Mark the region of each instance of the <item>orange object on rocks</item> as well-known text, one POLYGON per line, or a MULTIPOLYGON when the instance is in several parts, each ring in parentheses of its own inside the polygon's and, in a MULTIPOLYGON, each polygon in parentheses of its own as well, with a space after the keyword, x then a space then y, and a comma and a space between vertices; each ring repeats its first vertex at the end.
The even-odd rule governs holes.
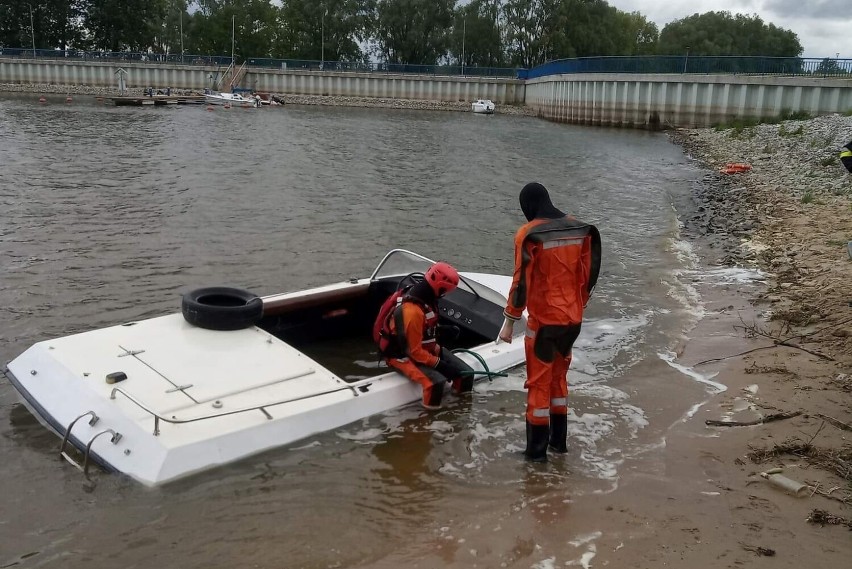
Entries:
POLYGON ((735 174, 749 171, 753 168, 750 164, 744 163, 727 163, 724 168, 720 169, 720 173, 727 174, 735 174))

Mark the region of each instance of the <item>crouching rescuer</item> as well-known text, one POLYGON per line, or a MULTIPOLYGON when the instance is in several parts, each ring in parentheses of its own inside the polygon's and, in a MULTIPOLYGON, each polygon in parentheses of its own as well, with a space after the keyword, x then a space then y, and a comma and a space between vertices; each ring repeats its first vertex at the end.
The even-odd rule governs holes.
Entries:
POLYGON ((519 229, 515 237, 515 263, 513 281, 504 314, 505 321, 497 339, 512 342, 514 322, 520 319, 525 309, 529 313, 524 341, 527 378, 524 386, 527 390, 525 458, 534 462, 546 462, 548 448, 557 453, 567 453, 567 373, 572 357, 572 347, 580 332, 584 310, 598 279, 601 260, 601 239, 596 227, 568 216, 553 205, 548 192, 540 183, 530 183, 522 189, 519 198, 521 208, 528 222, 519 229))
POLYGON ((427 271, 423 280, 405 289, 397 291, 387 299, 381 308, 374 326, 374 337, 388 365, 422 386, 422 405, 428 409, 439 409, 447 381, 451 382, 455 393, 471 392, 474 380, 472 368, 438 343, 439 320, 437 307, 438 299, 457 288, 459 281, 458 271, 446 262, 437 262, 427 271))

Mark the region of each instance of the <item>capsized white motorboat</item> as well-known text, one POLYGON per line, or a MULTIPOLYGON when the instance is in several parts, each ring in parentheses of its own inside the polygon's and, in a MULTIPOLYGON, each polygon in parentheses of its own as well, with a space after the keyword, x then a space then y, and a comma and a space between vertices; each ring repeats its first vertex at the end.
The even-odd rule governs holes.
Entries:
MULTIPOLYGON (((239 289, 203 288, 183 295, 182 312, 39 342, 9 363, 4 372, 32 414, 63 438, 60 453, 88 474, 90 462, 128 475, 147 485, 157 485, 299 440, 421 399, 421 387, 380 364, 372 338, 372 325, 381 303, 397 288, 415 280, 430 267, 433 261, 403 249, 387 253, 371 276, 312 289, 259 298, 239 289)), ((524 362, 523 342, 494 343, 503 320, 502 312, 511 283, 510 276, 463 272, 460 287, 439 301, 440 321, 460 327, 458 338, 443 345, 462 350, 457 354, 476 370, 501 371, 524 362)), ((515 333, 522 337, 526 326, 515 326, 515 333)))
POLYGON ((495 104, 490 100, 483 99, 479 99, 472 103, 472 110, 474 113, 485 114, 493 114, 495 110, 495 104))
POLYGON ((227 106, 225 105, 235 106, 257 108, 261 107, 261 101, 260 97, 246 97, 238 93, 219 92, 213 91, 205 92, 205 101, 209 104, 227 106))

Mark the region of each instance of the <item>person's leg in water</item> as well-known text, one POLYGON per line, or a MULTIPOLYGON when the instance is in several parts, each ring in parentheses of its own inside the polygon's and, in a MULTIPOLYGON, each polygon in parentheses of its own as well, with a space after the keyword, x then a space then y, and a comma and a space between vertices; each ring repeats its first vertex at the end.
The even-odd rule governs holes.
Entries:
POLYGON ((474 375, 470 372, 474 371, 470 366, 449 350, 442 347, 440 357, 441 361, 436 368, 451 382, 453 391, 457 395, 471 392, 474 384, 474 375))
POLYGON ((550 396, 550 434, 549 449, 558 453, 567 453, 567 403, 568 389, 567 376, 572 356, 573 345, 580 332, 581 325, 570 325, 562 327, 553 327, 550 331, 556 351, 552 368, 552 372, 550 396))
POLYGON ((416 383, 422 385, 422 404, 425 409, 434 410, 440 409, 446 382, 446 377, 435 369, 413 363, 410 359, 399 360, 390 357, 387 361, 389 366, 395 369, 416 383))

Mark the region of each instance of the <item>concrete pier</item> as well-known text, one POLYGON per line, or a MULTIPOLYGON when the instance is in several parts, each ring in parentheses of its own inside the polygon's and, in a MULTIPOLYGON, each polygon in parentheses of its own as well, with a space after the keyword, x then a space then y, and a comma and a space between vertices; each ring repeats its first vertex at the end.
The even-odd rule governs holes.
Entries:
MULTIPOLYGON (((645 128, 700 127, 726 122, 734 118, 771 118, 784 111, 818 115, 852 110, 852 79, 806 76, 663 74, 571 74, 551 75, 528 80, 502 78, 321 71, 248 67, 240 86, 258 91, 291 95, 353 97, 460 103, 486 98, 500 105, 525 105, 542 118, 567 123, 645 128)), ((216 66, 111 61, 28 59, 0 57, 0 83, 7 83, 116 88, 120 76, 127 88, 167 88, 199 91, 212 86, 224 69, 216 66)))

